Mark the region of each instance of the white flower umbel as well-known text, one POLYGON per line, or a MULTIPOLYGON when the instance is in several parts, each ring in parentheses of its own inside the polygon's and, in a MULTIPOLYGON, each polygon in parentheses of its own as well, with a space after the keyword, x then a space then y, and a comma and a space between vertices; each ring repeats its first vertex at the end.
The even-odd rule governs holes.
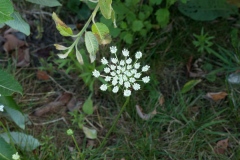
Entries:
POLYGON ((117 50, 116 46, 112 46, 111 48, 110 46, 110 52, 116 57, 110 58, 109 62, 104 56, 101 60, 101 63, 107 66, 103 69, 105 74, 106 75, 101 75, 100 72, 95 69, 92 73, 94 77, 98 78, 99 76, 104 77, 104 78, 107 83, 108 84, 103 84, 99 87, 102 91, 106 91, 108 87, 111 87, 113 93, 117 93, 122 87, 123 91, 123 95, 128 98, 131 94, 133 89, 134 90, 140 90, 140 86, 139 82, 147 83, 151 80, 149 76, 143 77, 141 77, 143 72, 147 72, 149 70, 150 66, 146 65, 142 67, 141 66, 139 62, 137 62, 138 60, 142 58, 142 52, 138 51, 135 55, 136 59, 134 63, 133 61, 129 56, 129 52, 126 48, 122 50, 122 54, 125 58, 121 60, 116 56, 117 50))
POLYGON ((12 159, 15 160, 20 160, 20 157, 17 151, 16 153, 12 155, 12 159))
POLYGON ((2 105, 0 105, 0 112, 3 112, 4 110, 4 106, 2 105))

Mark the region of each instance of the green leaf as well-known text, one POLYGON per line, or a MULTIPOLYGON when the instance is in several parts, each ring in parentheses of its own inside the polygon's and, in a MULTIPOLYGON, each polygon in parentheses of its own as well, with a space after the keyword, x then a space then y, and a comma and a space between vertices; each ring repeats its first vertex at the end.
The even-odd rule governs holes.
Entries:
POLYGON ((76 51, 76 55, 77 59, 80 64, 84 64, 84 62, 81 54, 79 50, 77 48, 76 51))
POLYGON ((231 15, 239 14, 238 13, 238 7, 228 3, 227 2, 226 0, 191 0, 186 3, 184 3, 180 2, 178 6, 179 11, 183 14, 195 20, 204 21, 208 21, 213 20, 219 17, 228 17, 231 15))
POLYGON ((153 5, 155 4, 158 5, 162 3, 162 0, 149 0, 150 4, 153 5))
POLYGON ((156 14, 155 12, 156 17, 156 21, 157 20, 159 25, 162 27, 164 27, 168 24, 169 20, 170 13, 168 9, 166 8, 162 9, 157 10, 156 14))
POLYGON ((107 26, 105 24, 101 23, 96 23, 94 24, 93 24, 91 28, 92 28, 92 31, 94 35, 95 35, 97 39, 99 44, 101 44, 105 45, 110 43, 111 42, 111 38, 109 34, 109 30, 107 26))
POLYGON ((195 86, 203 80, 200 79, 198 80, 192 80, 186 83, 183 87, 181 91, 181 93, 185 93, 189 91, 195 86))
POLYGON ((14 9, 12 4, 10 0, 0 0, 0 5, 1 3, 0 8, 0 23, 3 23, 7 21, 12 20, 11 14, 14 12, 14 9))
POLYGON ((91 97, 89 97, 85 102, 85 104, 84 102, 82 109, 83 107, 83 112, 89 115, 93 114, 93 103, 91 99, 91 97))
POLYGON ((134 20, 136 21, 133 21, 132 25, 132 29, 134 32, 138 31, 142 31, 141 30, 143 27, 144 26, 142 21, 138 20, 134 20))
POLYGON ((124 35, 123 39, 126 43, 131 44, 132 44, 133 40, 133 35, 130 33, 128 33, 124 35))
POLYGON ((7 21, 6 24, 12 28, 17 30, 27 35, 27 36, 30 35, 30 28, 29 24, 24 21, 18 12, 14 12, 11 16, 13 17, 13 20, 7 21))
POLYGON ((56 27, 62 36, 69 36, 73 35, 73 33, 72 29, 65 24, 56 14, 56 13, 53 12, 52 17, 55 22, 56 26, 56 27))
POLYGON ((1 96, 0 99, 0 104, 4 105, 4 108, 9 117, 13 120, 14 123, 20 127, 20 128, 25 129, 25 119, 24 115, 20 112, 20 109, 11 96, 1 96))
POLYGON ((27 151, 31 151, 35 149, 41 145, 38 140, 33 137, 34 136, 29 135, 19 132, 10 132, 8 133, 4 133, 0 134, 0 135, 5 141, 9 143, 12 142, 23 150, 27 151), (10 135, 11 137, 8 136, 10 135))
POLYGON ((26 0, 26 1, 37 4, 45 6, 52 7, 61 6, 61 4, 57 1, 59 0, 26 0))
POLYGON ((85 35, 85 43, 87 50, 90 54, 90 58, 92 64, 93 60, 94 62, 96 57, 96 52, 97 52, 99 48, 97 39, 92 32, 86 32, 85 35))
POLYGON ((92 139, 96 139, 97 137, 97 131, 94 129, 90 129, 86 127, 83 126, 83 131, 87 138, 92 139))
POLYGON ((99 3, 98 1, 100 8, 100 10, 102 14, 106 19, 110 19, 111 17, 112 8, 111 3, 112 5, 112 0, 99 0, 99 3))
POLYGON ((2 70, 0 70, 0 94, 3 96, 9 96, 13 94, 15 92, 22 94, 22 90, 23 90, 20 84, 15 80, 13 76, 6 72, 2 70))
POLYGON ((12 155, 16 153, 16 151, 13 146, 12 146, 5 141, 1 136, 0 139, 0 159, 3 160, 12 160, 12 155))

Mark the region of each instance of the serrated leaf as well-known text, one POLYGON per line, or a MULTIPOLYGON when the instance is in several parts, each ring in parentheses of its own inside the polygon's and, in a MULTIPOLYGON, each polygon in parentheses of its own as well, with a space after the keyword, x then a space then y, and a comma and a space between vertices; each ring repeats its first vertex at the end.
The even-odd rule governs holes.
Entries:
POLYGON ((133 21, 132 25, 132 29, 134 32, 138 31, 142 31, 141 30, 143 27, 144 26, 142 21, 138 20, 134 20, 136 21, 133 21))
POLYGON ((8 133, 4 133, 0 134, 0 135, 5 141, 9 143, 12 142, 23 150, 27 151, 31 151, 35 149, 41 145, 38 140, 33 137, 34 136, 29 135, 19 132, 10 132, 8 133), (11 137, 8 136, 10 135, 11 137))
POLYGON ((129 33, 125 34, 125 36, 123 38, 124 41, 129 44, 132 44, 133 40, 133 35, 130 33, 129 33))
POLYGON ((73 33, 72 29, 65 24, 56 14, 56 13, 53 12, 52 15, 52 17, 56 25, 56 27, 62 36, 69 36, 73 35, 73 33))
POLYGON ((13 76, 6 72, 2 70, 0 70, 0 94, 3 96, 9 96, 13 94, 15 92, 22 94, 22 90, 23 90, 20 84, 15 80, 13 76))
POLYGON ((61 6, 61 4, 57 1, 59 0, 26 0, 26 1, 37 4, 45 6, 52 7, 61 6))
POLYGON ((92 32, 86 32, 85 35, 85 43, 87 50, 90 54, 90 57, 91 63, 95 60, 96 56, 96 52, 98 51, 99 47, 97 39, 92 32))
POLYGON ((0 0, 0 5, 1 3, 0 8, 0 23, 3 23, 7 21, 12 20, 11 14, 14 12, 14 9, 12 4, 10 0, 0 0))
POLYGON ((79 50, 77 48, 76 50, 76 56, 78 61, 82 66, 84 64, 82 56, 79 50))
POLYGON ((83 107, 83 112, 89 115, 93 114, 93 103, 90 97, 85 101, 85 104, 84 102, 82 109, 83 107))
POLYGON ((96 139, 97 137, 97 131, 94 129, 90 129, 86 127, 83 126, 83 131, 86 137, 90 139, 96 139))
POLYGON ((110 19, 111 17, 112 8, 111 3, 112 5, 112 0, 99 0, 99 3, 98 1, 100 8, 100 10, 102 14, 106 19, 110 19))
POLYGON ((3 160, 12 160, 12 155, 16 153, 16 151, 13 146, 12 146, 5 141, 1 136, 0 139, 0 159, 3 160))
POLYGON ((168 9, 166 8, 162 9, 157 10, 156 14, 155 12, 156 18, 156 19, 161 27, 164 27, 168 24, 169 20, 170 13, 168 9))
POLYGON ((17 30, 27 35, 27 36, 30 35, 30 28, 29 24, 24 21, 21 16, 18 12, 13 12, 15 13, 12 13, 13 20, 7 21, 6 24, 12 28, 17 30))
POLYGON ((195 86, 203 80, 200 79, 198 80, 191 80, 184 85, 181 91, 181 93, 185 93, 189 91, 195 86))
POLYGON ((1 96, 0 99, 0 104, 4 105, 4 109, 8 115, 13 121, 14 123, 20 127, 20 128, 25 129, 25 119, 24 115, 20 112, 20 109, 11 96, 1 96))

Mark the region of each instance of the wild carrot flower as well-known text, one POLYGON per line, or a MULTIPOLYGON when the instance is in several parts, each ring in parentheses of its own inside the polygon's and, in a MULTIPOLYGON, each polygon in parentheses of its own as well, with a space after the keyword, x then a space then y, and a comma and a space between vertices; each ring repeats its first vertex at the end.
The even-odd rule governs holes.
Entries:
POLYGON ((0 105, 0 111, 3 112, 4 110, 4 106, 2 105, 0 105))
POLYGON ((100 86, 101 91, 106 91, 111 86, 113 94, 114 93, 118 93, 119 89, 123 89, 123 93, 125 97, 131 96, 132 90, 138 90, 141 88, 139 82, 147 83, 150 81, 150 77, 146 76, 141 78, 143 72, 147 72, 149 70, 150 66, 146 65, 142 67, 138 61, 142 56, 142 52, 138 51, 135 55, 135 63, 129 56, 129 52, 126 48, 122 50, 122 54, 125 58, 121 60, 116 56, 117 50, 116 46, 112 46, 111 48, 110 46, 110 51, 115 57, 110 59, 109 62, 104 56, 101 60, 101 63, 106 66, 104 69, 105 75, 101 75, 99 71, 95 69, 92 73, 94 77, 98 78, 99 76, 104 77, 104 79, 107 83, 100 86))

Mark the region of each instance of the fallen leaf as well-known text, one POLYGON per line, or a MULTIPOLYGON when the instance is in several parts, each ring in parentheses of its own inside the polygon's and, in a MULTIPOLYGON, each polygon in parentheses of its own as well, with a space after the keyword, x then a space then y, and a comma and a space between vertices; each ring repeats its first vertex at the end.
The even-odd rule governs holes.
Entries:
POLYGON ((62 95, 53 102, 51 102, 39 108, 34 111, 33 115, 37 116, 41 116, 48 113, 57 112, 61 110, 62 108, 62 106, 66 106, 67 102, 68 103, 72 96, 72 94, 68 93, 63 93, 62 95))
POLYGON ((94 129, 90 129, 86 127, 82 126, 84 127, 82 128, 84 133, 87 138, 92 139, 96 139, 97 137, 97 131, 94 129))
POLYGON ((17 67, 26 67, 30 65, 30 61, 29 48, 24 47, 22 48, 23 47, 19 48, 12 53, 12 58, 16 60, 17 61, 16 64, 17 67))
POLYGON ((12 34, 6 34, 5 36, 4 34, 5 42, 3 48, 5 52, 9 53, 11 51, 19 48, 20 47, 24 46, 25 44, 25 42, 21 40, 20 40, 15 36, 12 34))
POLYGON ((225 92, 210 92, 206 94, 206 97, 212 99, 214 101, 218 101, 224 99, 228 94, 225 92))
POLYGON ((159 100, 158 100, 161 107, 164 103, 165 101, 165 100, 163 95, 160 95, 159 100))
POLYGON ((138 114, 140 117, 141 118, 144 120, 148 120, 151 119, 155 114, 156 116, 157 111, 156 113, 156 108, 151 112, 147 114, 143 113, 141 107, 138 105, 136 105, 136 109, 138 114))
POLYGON ((37 79, 40 80, 49 80, 49 74, 48 76, 47 72, 39 70, 37 72, 37 79))
POLYGON ((228 145, 228 139, 229 138, 218 141, 215 147, 214 148, 215 153, 218 154, 224 154, 227 149, 228 145))

